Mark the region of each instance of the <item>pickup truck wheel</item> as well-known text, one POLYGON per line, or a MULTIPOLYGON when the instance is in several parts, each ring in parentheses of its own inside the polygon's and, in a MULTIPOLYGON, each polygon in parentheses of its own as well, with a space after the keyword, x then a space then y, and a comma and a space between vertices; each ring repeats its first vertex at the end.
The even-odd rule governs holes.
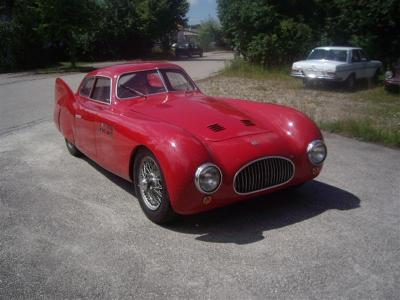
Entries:
POLYGON ((77 147, 66 139, 65 140, 67 149, 70 154, 76 157, 80 157, 82 154, 77 148, 77 147))
POLYGON ((166 223, 174 219, 176 215, 171 206, 168 192, 162 170, 155 156, 149 151, 149 150, 144 149, 137 154, 134 161, 134 183, 135 191, 141 207, 146 216, 153 222, 159 224, 166 223))
POLYGON ((354 74, 351 74, 347 79, 345 83, 347 89, 351 91, 352 90, 354 89, 355 85, 355 78, 354 74))

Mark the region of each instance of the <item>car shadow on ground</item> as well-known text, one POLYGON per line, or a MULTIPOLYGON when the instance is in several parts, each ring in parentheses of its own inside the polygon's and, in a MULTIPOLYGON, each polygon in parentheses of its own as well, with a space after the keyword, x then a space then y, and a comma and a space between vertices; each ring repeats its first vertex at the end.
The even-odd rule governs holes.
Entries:
POLYGON ((136 197, 135 194, 134 188, 132 183, 108 171, 89 158, 83 155, 80 158, 101 173, 112 182, 129 193, 136 197))
POLYGON ((323 213, 328 210, 334 209, 343 211, 354 209, 360 207, 360 199, 351 193, 324 183, 316 181, 312 181, 295 190, 278 192, 252 200, 239 203, 198 215, 181 217, 178 221, 167 227, 168 229, 183 233, 197 235, 196 240, 214 243, 232 243, 242 245, 256 242, 262 240, 266 231, 292 225, 312 218, 323 213))
MULTIPOLYGON (((292 225, 312 218, 332 209, 343 211, 360 208, 360 199, 351 193, 339 188, 314 180, 295 190, 277 192, 272 194, 241 202, 200 214, 180 217, 172 223, 163 227, 169 230, 186 234, 197 235, 196 240, 204 242, 219 243, 233 243, 241 245, 257 242, 264 239, 264 232, 292 225)), ((82 159, 106 177, 112 182, 133 195, 134 191, 133 184, 109 172, 88 158, 83 155, 82 159)))

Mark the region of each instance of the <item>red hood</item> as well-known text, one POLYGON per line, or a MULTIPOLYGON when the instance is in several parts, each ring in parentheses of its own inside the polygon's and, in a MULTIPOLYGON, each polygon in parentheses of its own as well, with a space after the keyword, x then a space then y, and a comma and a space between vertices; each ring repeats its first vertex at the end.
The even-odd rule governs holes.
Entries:
POLYGON ((167 123, 183 128, 197 137, 209 141, 219 141, 229 139, 236 137, 264 133, 272 131, 272 127, 268 128, 260 124, 251 116, 240 110, 226 100, 217 99, 200 94, 190 95, 180 94, 169 94, 155 95, 145 99, 130 101, 127 104, 129 110, 143 114, 157 120, 161 120, 167 123))

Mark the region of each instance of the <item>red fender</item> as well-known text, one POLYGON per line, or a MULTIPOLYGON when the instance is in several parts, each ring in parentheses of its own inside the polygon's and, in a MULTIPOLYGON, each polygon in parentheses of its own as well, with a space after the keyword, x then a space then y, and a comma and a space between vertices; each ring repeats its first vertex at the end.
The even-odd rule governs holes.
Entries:
POLYGON ((65 81, 60 78, 57 78, 55 84, 55 105, 53 117, 55 123, 57 127, 63 134, 65 138, 74 144, 73 123, 74 125, 75 105, 74 107, 75 100, 75 96, 71 89, 65 81))

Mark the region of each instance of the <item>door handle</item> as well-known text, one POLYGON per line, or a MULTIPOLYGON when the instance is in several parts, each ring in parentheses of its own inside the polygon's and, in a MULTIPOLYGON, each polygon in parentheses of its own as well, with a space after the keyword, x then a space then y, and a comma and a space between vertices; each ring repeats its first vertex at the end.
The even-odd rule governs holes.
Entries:
POLYGON ((83 117, 81 115, 77 114, 75 116, 76 119, 81 119, 83 117))

